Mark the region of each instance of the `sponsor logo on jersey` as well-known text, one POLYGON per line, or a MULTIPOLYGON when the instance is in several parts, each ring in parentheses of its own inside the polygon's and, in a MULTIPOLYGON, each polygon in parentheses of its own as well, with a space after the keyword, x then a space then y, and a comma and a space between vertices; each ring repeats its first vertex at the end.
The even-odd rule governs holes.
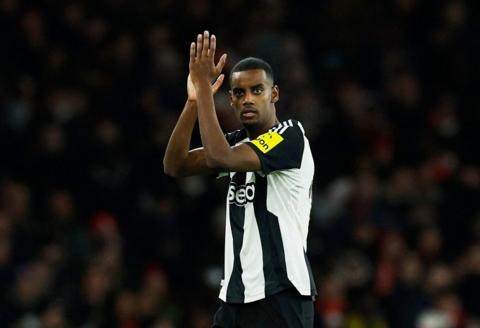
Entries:
POLYGON ((276 132, 267 132, 257 137, 255 140, 251 141, 258 149, 264 153, 267 153, 277 146, 280 142, 281 143, 284 139, 281 135, 276 132))
POLYGON ((229 204, 234 204, 238 206, 245 206, 248 202, 252 202, 254 198, 255 194, 255 186, 253 182, 242 185, 238 185, 234 183, 231 183, 228 190, 228 196, 227 196, 229 204))

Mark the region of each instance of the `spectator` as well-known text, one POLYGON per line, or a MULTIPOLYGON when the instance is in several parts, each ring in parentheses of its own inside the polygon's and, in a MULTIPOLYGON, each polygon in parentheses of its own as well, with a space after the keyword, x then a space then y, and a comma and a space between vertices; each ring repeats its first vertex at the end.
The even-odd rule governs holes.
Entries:
MULTIPOLYGON (((261 1, 255 6, 238 0, 213 4, 206 1, 150 1, 139 3, 117 0, 91 2, 2 0, 0 8, 0 270, 0 327, 67 327, 200 327, 208 325, 216 303, 217 268, 221 257, 224 184, 207 177, 175 183, 162 174, 162 158, 171 128, 186 93, 184 85, 188 42, 196 31, 208 28, 218 36, 232 63, 245 56, 261 56, 271 62, 284 91, 278 117, 291 117, 303 121, 315 158, 312 222, 308 251, 320 292, 316 307, 318 327, 352 327, 370 321, 381 327, 466 327, 479 325, 480 172, 478 91, 478 6, 474 1, 458 0, 425 1, 406 0, 384 1, 261 1)), ((227 131, 238 126, 227 97, 216 98, 219 119, 227 131)), ((192 146, 200 144, 196 134, 192 146)))

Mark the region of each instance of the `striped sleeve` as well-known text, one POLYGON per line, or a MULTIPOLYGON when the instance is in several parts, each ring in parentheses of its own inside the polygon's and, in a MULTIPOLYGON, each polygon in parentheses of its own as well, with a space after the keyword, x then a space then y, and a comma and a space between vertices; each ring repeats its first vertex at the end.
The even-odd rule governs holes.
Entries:
POLYGON ((303 155, 304 145, 304 129, 298 121, 288 120, 281 123, 266 133, 261 135, 257 138, 247 143, 257 154, 262 164, 262 171, 266 174, 279 170, 296 168, 300 168, 303 155))

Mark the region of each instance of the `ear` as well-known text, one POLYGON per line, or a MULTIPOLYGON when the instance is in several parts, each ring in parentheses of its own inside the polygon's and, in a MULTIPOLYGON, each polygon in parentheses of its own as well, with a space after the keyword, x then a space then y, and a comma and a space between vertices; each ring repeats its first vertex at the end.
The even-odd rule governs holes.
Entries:
POLYGON ((271 103, 276 103, 279 99, 279 90, 278 85, 274 85, 272 88, 271 101, 271 103))

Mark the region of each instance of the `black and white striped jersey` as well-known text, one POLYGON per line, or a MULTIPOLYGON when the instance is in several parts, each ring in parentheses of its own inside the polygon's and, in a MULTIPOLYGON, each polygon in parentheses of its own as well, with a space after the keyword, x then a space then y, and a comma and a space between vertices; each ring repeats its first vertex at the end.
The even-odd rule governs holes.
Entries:
POLYGON ((306 254, 308 229, 311 205, 311 189, 314 172, 314 164, 309 144, 302 126, 297 120, 287 120, 277 125, 254 140, 249 140, 245 130, 238 130, 225 135, 231 147, 245 142, 258 154, 263 170, 255 172, 229 172, 230 182, 227 196, 224 271, 224 278, 221 283, 220 297, 224 302, 239 303, 247 303, 261 299, 293 286, 303 295, 316 295, 316 290, 310 266, 306 254))

